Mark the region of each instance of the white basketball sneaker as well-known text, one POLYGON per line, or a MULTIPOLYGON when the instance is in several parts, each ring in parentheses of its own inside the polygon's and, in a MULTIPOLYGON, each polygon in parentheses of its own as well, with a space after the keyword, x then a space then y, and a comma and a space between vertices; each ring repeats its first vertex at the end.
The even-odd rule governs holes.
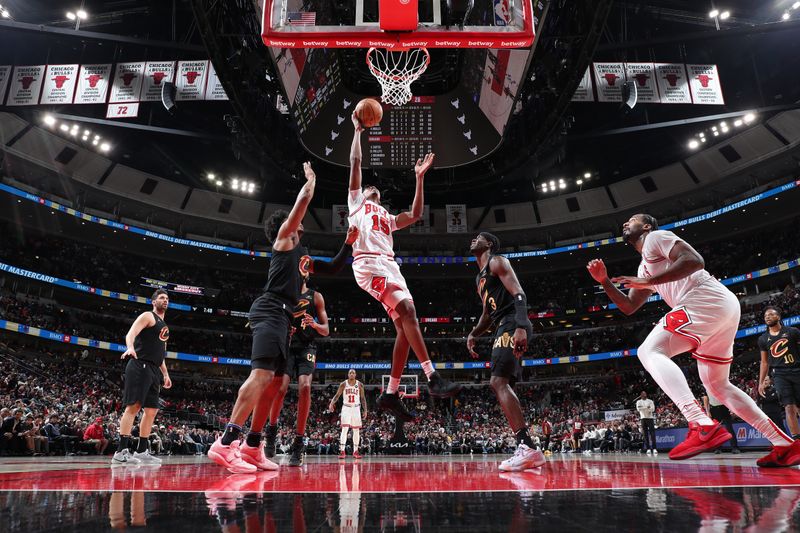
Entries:
POLYGON ((161 465, 162 462, 161 459, 152 454, 148 451, 143 452, 134 452, 132 456, 133 458, 138 460, 141 464, 152 465, 161 465))
POLYGON ((538 450, 533 450, 524 444, 520 444, 512 457, 500 463, 498 470, 508 472, 523 471, 527 469, 536 468, 545 464, 546 460, 543 453, 538 450))

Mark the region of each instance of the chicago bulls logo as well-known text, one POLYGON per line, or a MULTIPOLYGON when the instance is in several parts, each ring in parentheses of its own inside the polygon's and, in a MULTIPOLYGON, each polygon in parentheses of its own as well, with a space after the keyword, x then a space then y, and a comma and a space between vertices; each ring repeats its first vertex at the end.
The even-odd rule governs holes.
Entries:
POLYGON ((103 76, 98 74, 91 74, 86 78, 89 84, 90 88, 95 88, 100 80, 104 77, 103 76))
POLYGON ((702 74, 697 76, 697 78, 701 84, 702 87, 705 88, 709 87, 709 82, 713 79, 708 76, 709 75, 704 75, 702 74))
POLYGON ((385 291, 386 287, 386 277, 374 276, 371 281, 371 286, 372 290, 379 294, 381 294, 385 291))
POLYGON ((682 307, 678 307, 670 312, 664 317, 663 324, 664 329, 672 333, 686 337, 694 341, 699 347, 700 343, 700 339, 696 336, 684 330, 693 323, 692 319, 686 309, 682 307))
POLYGON ((56 84, 56 88, 63 88, 64 83, 69 79, 67 76, 63 75, 57 75, 57 76, 53 78, 53 80, 56 84))
POLYGON ((127 72, 123 74, 122 74, 121 78, 123 81, 123 83, 126 87, 131 85, 132 81, 137 77, 137 73, 127 72))
POLYGON ((671 87, 675 87, 677 84, 678 79, 680 79, 680 76, 676 74, 666 74, 664 78, 666 79, 668 83, 671 87))
POLYGON ((195 71, 189 71, 184 74, 187 80, 188 85, 189 84, 194 84, 200 73, 199 73, 195 71))
POLYGON ((617 79, 619 79, 619 76, 613 73, 604 73, 604 78, 609 86, 613 87, 614 86, 617 79))
POLYGON ((34 76, 23 76, 21 79, 22 86, 24 90, 28 90, 31 86, 34 80, 34 76))
POLYGON ((643 73, 639 73, 634 76, 634 78, 639 86, 643 88, 646 84, 649 78, 650 77, 643 73))
POLYGON ((163 342, 167 342, 169 338, 169 330, 167 326, 164 326, 161 330, 159 334, 159 339, 163 342))
POLYGON ((155 72, 151 74, 151 76, 155 85, 160 85, 162 81, 166 76, 167 74, 164 72, 155 72))

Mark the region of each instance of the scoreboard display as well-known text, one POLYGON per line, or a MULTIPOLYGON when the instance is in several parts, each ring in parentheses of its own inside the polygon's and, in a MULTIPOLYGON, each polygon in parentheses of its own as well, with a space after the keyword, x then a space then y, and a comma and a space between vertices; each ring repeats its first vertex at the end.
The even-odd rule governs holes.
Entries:
POLYGON ((410 103, 402 107, 386 107, 382 123, 366 131, 362 147, 368 147, 363 155, 365 165, 371 168, 390 167, 407 167, 434 150, 433 145, 434 119, 433 106, 436 97, 415 97, 410 103))

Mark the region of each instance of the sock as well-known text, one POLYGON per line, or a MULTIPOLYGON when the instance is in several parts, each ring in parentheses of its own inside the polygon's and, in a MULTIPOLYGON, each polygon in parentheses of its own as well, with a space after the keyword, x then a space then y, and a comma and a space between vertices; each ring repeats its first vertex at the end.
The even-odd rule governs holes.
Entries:
POLYGON ((435 372, 432 361, 428 360, 421 363, 421 366, 427 378, 430 380, 432 374, 435 372))
POLYGON ((360 438, 360 429, 355 429, 354 427, 353 432, 353 448, 354 452, 359 450, 360 438))
POLYGON ((221 439, 221 443, 226 446, 230 445, 233 441, 238 439, 242 428, 236 424, 228 423, 226 427, 225 431, 221 439))
POLYGON ((278 428, 277 424, 271 424, 271 423, 267 426, 266 433, 267 438, 272 438, 272 439, 276 438, 278 432, 278 428))
POLYGON ((386 391, 387 394, 394 394, 398 392, 400 382, 400 378, 398 378, 390 377, 388 385, 386 391))
POLYGON ((250 447, 259 447, 261 442, 262 436, 261 432, 256 432, 250 431, 246 438, 246 445, 250 447))
POLYGON ((128 448, 130 441, 130 435, 120 435, 120 438, 117 449, 117 452, 120 452, 128 448))
POLYGON ((340 440, 340 449, 344 451, 345 445, 346 447, 347 436, 349 428, 344 427, 341 431, 340 440))
POLYGON ((149 445, 149 438, 140 436, 138 442, 137 450, 135 450, 139 453, 143 453, 147 451, 148 451, 149 445))
POLYGON ((530 436, 526 427, 523 427, 515 432, 516 438, 518 444, 524 444, 533 450, 535 447, 530 436))

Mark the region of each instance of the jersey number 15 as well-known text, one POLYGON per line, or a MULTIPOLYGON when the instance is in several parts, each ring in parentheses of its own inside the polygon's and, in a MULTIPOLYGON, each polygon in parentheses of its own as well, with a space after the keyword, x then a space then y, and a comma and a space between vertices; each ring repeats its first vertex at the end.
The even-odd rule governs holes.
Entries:
POLYGON ((391 234, 390 233, 390 227, 388 219, 377 215, 373 215, 372 218, 373 223, 372 228, 373 231, 380 231, 387 235, 391 234))

